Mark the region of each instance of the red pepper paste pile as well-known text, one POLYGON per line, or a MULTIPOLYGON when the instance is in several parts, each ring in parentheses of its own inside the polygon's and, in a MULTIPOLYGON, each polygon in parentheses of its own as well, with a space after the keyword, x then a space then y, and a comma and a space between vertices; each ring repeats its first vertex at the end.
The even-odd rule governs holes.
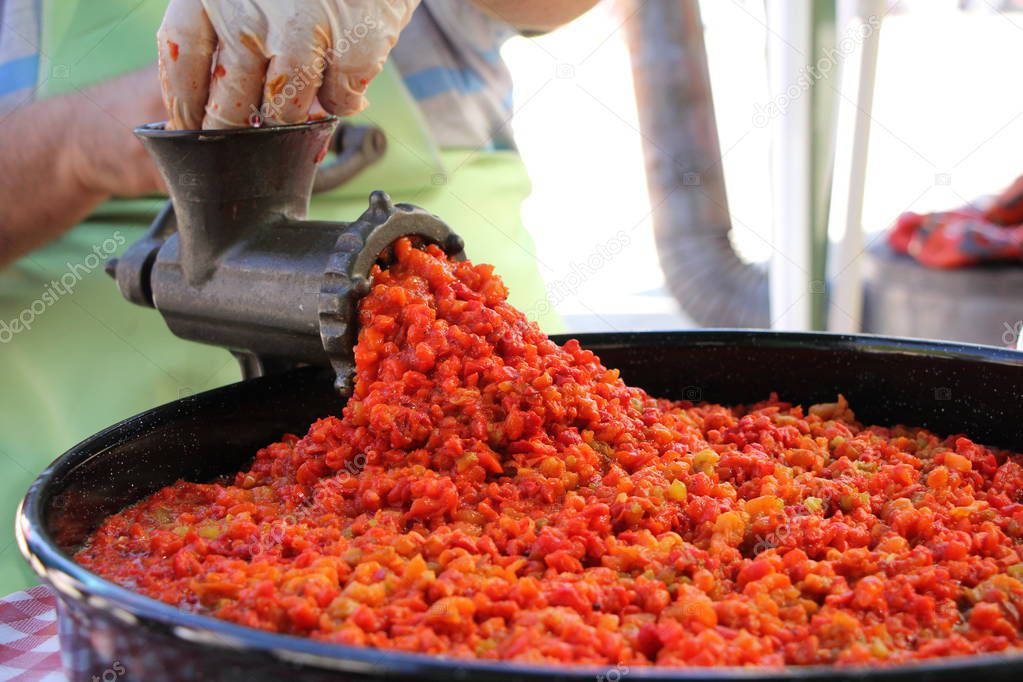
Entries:
POLYGON ((222 483, 176 483, 106 521, 76 560, 117 583, 175 606, 257 628, 338 643, 471 658, 578 664, 745 665, 884 662, 1011 649, 1021 645, 1023 468, 1020 456, 979 446, 963 436, 944 439, 921 429, 859 425, 844 400, 805 409, 775 399, 743 408, 660 400, 629 386, 574 340, 559 348, 506 302, 506 289, 490 266, 448 262, 437 248, 422 251, 401 240, 393 267, 374 273, 374 287, 362 305, 355 394, 341 415, 316 421, 304 437, 289 436, 259 452, 251 468, 222 483))

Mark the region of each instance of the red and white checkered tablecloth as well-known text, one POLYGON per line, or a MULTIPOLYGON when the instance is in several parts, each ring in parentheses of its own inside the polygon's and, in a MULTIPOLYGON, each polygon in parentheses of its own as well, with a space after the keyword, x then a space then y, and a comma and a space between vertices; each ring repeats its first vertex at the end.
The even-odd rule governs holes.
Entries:
POLYGON ((57 630, 57 618, 55 600, 51 591, 46 586, 37 586, 26 591, 14 594, 0 601, 0 680, 12 682, 67 682, 62 670, 57 630))

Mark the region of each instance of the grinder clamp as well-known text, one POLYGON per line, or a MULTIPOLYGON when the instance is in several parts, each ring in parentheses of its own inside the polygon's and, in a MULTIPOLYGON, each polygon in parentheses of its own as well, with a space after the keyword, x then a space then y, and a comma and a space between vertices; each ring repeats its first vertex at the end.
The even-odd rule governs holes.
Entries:
POLYGON ((335 387, 344 396, 351 395, 359 300, 370 291, 371 268, 387 261, 390 244, 402 237, 411 237, 418 243, 435 243, 454 259, 464 260, 464 242, 443 221, 422 209, 406 204, 394 204, 382 190, 371 193, 368 210, 353 223, 306 220, 312 190, 324 191, 341 185, 382 156, 386 142, 379 129, 342 126, 338 132, 338 119, 330 118, 301 125, 221 131, 168 131, 163 124, 144 125, 135 132, 156 160, 172 197, 143 237, 106 268, 128 301, 159 310, 171 331, 181 338, 227 348, 238 358, 246 379, 308 364, 332 366, 337 376, 335 387), (316 170, 328 147, 337 153, 337 159, 316 170))

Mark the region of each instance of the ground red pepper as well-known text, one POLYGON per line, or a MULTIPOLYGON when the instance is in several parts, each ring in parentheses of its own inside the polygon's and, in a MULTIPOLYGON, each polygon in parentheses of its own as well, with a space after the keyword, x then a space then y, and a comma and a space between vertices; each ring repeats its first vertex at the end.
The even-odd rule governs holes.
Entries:
POLYGON ((438 249, 416 250, 404 239, 395 246, 396 265, 375 273, 373 289, 362 305, 355 394, 340 416, 319 420, 302 439, 291 435, 259 452, 251 468, 228 481, 171 486, 106 521, 76 560, 107 578, 172 605, 258 628, 347 644, 488 659, 599 664, 750 665, 880 662, 1005 650, 1021 645, 1023 468, 1020 456, 913 428, 861 426, 844 400, 805 409, 776 399, 742 408, 659 400, 627 385, 575 341, 558 347, 505 301, 506 289, 489 266, 447 262, 438 249))

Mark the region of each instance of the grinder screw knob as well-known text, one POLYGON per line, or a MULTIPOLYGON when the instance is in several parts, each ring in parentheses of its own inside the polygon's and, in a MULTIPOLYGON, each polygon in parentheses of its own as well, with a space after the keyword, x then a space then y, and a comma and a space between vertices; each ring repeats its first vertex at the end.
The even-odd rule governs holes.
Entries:
POLYGON ((360 276, 356 276, 352 278, 351 285, 351 290, 356 297, 361 298, 369 294, 371 288, 371 284, 369 280, 360 276))
POLYGON ((370 196, 369 207, 372 212, 381 216, 380 222, 383 222, 393 212, 393 204, 389 195, 385 191, 377 190, 372 192, 370 196))
POLYGON ((462 253, 465 248, 465 243, 463 238, 456 234, 452 234, 444 241, 443 248, 447 255, 452 256, 462 253))

